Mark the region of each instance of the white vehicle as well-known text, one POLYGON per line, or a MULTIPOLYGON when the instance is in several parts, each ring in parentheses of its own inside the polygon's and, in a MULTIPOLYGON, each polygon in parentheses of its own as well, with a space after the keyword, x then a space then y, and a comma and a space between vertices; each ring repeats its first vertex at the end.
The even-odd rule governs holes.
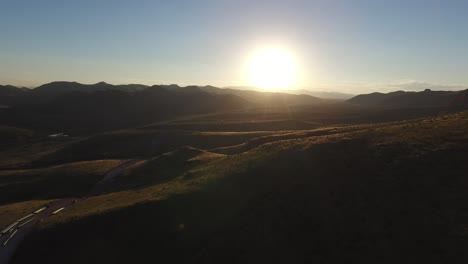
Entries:
POLYGON ((58 209, 51 214, 54 215, 65 209, 65 207, 62 207, 58 209))
POLYGON ((39 209, 34 212, 34 214, 37 214, 45 210, 47 207, 43 207, 39 209))

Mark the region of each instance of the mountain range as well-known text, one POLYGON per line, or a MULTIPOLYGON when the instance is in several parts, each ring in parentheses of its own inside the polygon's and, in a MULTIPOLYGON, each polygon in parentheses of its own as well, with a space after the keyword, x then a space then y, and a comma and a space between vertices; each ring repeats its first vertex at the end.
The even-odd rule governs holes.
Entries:
POLYGON ((300 104, 311 104, 321 102, 319 98, 308 95, 300 95, 278 92, 262 92, 249 90, 224 89, 211 86, 193 86, 181 87, 175 84, 169 85, 159 85, 149 86, 138 84, 118 85, 114 85, 103 82, 88 85, 75 82, 52 82, 32 89, 22 88, 11 86, 0 86, 0 104, 6 105, 25 104, 33 104, 47 102, 59 96, 66 95, 74 92, 87 93, 92 93, 100 91, 118 91, 135 94, 151 88, 161 88, 171 92, 209 93, 213 95, 225 95, 227 94, 234 95, 256 104, 291 104, 295 105, 300 104))
POLYGON ((434 91, 427 89, 420 92, 412 92, 398 91, 387 93, 375 93, 359 95, 352 98, 346 101, 351 103, 368 106, 397 107, 431 107, 440 106, 463 105, 468 105, 468 90, 458 91, 434 91))
POLYGON ((113 85, 103 82, 90 85, 81 84, 76 82, 52 82, 33 89, 5 86, 0 87, 0 102, 3 106, 0 110, 1 125, 52 131, 73 131, 75 135, 81 131, 102 131, 142 125, 153 122, 175 118, 179 116, 193 115, 236 110, 252 107, 260 107, 276 105, 310 105, 321 103, 321 99, 306 95, 295 95, 284 93, 265 93, 253 91, 245 91, 229 90, 208 86, 202 87, 194 86, 180 87, 176 85, 160 85, 148 86, 136 84, 124 85, 113 85))
MULTIPOLYGON (((304 94, 292 94, 284 92, 264 92, 207 86, 193 86, 181 87, 175 84, 149 86, 138 84, 114 85, 103 82, 89 85, 72 82, 52 82, 32 89, 9 86, 0 86, 0 125, 52 132, 57 131, 73 132, 75 134, 104 131, 144 125, 185 116, 240 111, 244 111, 244 115, 262 119, 263 112, 274 107, 283 108, 280 115, 272 113, 268 114, 268 122, 285 122, 284 112, 289 114, 287 123, 297 124, 297 120, 291 120, 292 116, 297 115, 307 122, 331 123, 338 122, 351 123, 358 119, 375 120, 369 117, 373 111, 363 111, 369 108, 414 108, 427 109, 427 107, 450 108, 468 105, 468 90, 460 91, 437 91, 409 92, 399 91, 386 94, 375 93, 356 96, 346 101, 327 100, 304 94), (328 109, 327 115, 333 112, 333 116, 322 116, 324 110, 328 109), (250 114, 247 109, 257 109, 250 114), (321 116, 319 120, 313 117, 321 116)), ((389 120, 398 120, 401 116, 410 117, 409 113, 394 112, 385 116, 390 116, 389 120)), ((378 114, 377 120, 386 119, 381 116, 383 112, 378 114)))
MULTIPOLYGON (((355 96, 354 94, 346 93, 331 91, 325 91, 313 89, 309 89, 304 88, 300 89, 292 89, 284 90, 285 93, 293 94, 298 95, 308 95, 324 99, 339 100, 346 100, 351 98, 355 96)), ((264 92, 264 90, 255 87, 247 86, 230 86, 232 87, 227 87, 223 89, 246 90, 261 92, 264 92)))
POLYGON ((92 93, 100 91, 118 91, 133 94, 152 88, 158 87, 170 91, 199 93, 205 92, 214 95, 234 95, 256 105, 273 105, 277 104, 298 105, 304 105, 320 103, 324 100, 345 100, 350 103, 366 106, 399 107, 417 107, 440 106, 467 104, 468 89, 463 91, 434 91, 429 89, 419 92, 414 92, 398 91, 387 93, 376 92, 368 94, 362 94, 355 96, 351 94, 321 91, 314 91, 306 89, 290 90, 282 92, 269 92, 263 91, 250 87, 234 87, 220 88, 212 86, 193 86, 181 87, 175 84, 169 85, 157 85, 151 86, 139 84, 114 85, 103 82, 92 84, 83 84, 75 82, 53 82, 31 89, 6 85, 0 85, 0 105, 34 104, 46 102, 49 102, 56 97, 73 93, 92 93))

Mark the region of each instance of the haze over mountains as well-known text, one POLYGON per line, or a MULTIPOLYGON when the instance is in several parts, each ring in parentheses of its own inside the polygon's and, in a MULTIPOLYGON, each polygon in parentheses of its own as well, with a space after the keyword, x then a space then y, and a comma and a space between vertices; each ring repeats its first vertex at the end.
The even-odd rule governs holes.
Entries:
POLYGON ((101 91, 120 91, 129 93, 133 93, 150 89, 163 89, 171 92, 175 91, 180 92, 190 92, 194 93, 202 91, 217 95, 224 94, 233 94, 245 99, 250 98, 254 95, 255 101, 259 103, 274 103, 277 101, 286 102, 292 104, 306 104, 320 101, 312 96, 301 96, 285 93, 262 92, 247 90, 225 89, 209 86, 194 86, 180 87, 177 85, 159 85, 149 86, 137 84, 119 85, 113 85, 103 82, 88 85, 75 82, 54 82, 45 84, 33 89, 20 88, 12 86, 0 86, 0 94, 9 97, 0 96, 0 103, 4 104, 21 103, 21 102, 32 103, 36 100, 42 101, 52 99, 58 96, 73 92, 90 93, 101 91))
POLYGON ((113 85, 103 82, 93 84, 82 84, 75 82, 53 82, 31 89, 6 85, 0 85, 0 104, 7 105, 41 102, 53 99, 58 96, 65 95, 73 92, 88 93, 92 93, 100 91, 120 91, 130 93, 134 93, 146 90, 150 88, 162 88, 169 91, 189 91, 193 92, 197 89, 201 91, 216 95, 226 94, 235 95, 253 103, 267 104, 284 103, 293 105, 304 104, 310 104, 319 102, 318 98, 323 99, 327 99, 346 100, 353 103, 372 106, 403 106, 407 107, 416 106, 436 106, 463 103, 464 94, 468 89, 463 91, 433 91, 429 89, 420 92, 410 91, 412 92, 398 91, 387 93, 381 93, 377 92, 368 94, 355 95, 335 92, 316 91, 304 89, 292 90, 287 90, 280 92, 271 92, 261 91, 253 87, 236 87, 220 88, 212 86, 193 86, 181 87, 175 84, 169 85, 155 85, 151 86, 139 84, 113 85))
POLYGON ((281 114, 277 117, 269 116, 269 122, 296 122, 300 128, 299 122, 331 123, 319 115, 320 109, 335 109, 327 113, 329 120, 341 121, 346 123, 379 120, 397 120, 402 117, 415 117, 429 111, 427 107, 451 108, 462 107, 467 104, 467 91, 440 91, 406 92, 400 91, 386 94, 378 93, 355 96, 345 102, 320 98, 304 94, 292 94, 284 92, 264 92, 207 86, 194 86, 180 87, 176 85, 159 85, 149 86, 137 84, 121 85, 112 85, 104 82, 88 85, 72 82, 52 82, 33 89, 20 88, 12 86, 0 86, 0 103, 3 107, 0 113, 4 125, 48 131, 63 131, 74 134, 109 130, 144 125, 150 123, 172 119, 181 116, 245 110, 273 106, 288 109, 289 118, 281 114), (382 110, 388 114, 373 112, 380 117, 371 117, 372 112, 363 109, 378 107, 385 109, 410 108, 423 108, 417 111, 407 111, 402 115, 401 110, 382 110), (285 121, 292 118, 299 118, 301 121, 285 121), (352 118, 344 116, 359 113, 352 118), (312 114, 310 109, 317 112, 312 114))
MULTIPOLYGON (((283 92, 293 94, 301 95, 301 94, 305 95, 309 95, 325 99, 346 100, 355 96, 353 94, 338 92, 328 91, 324 91, 312 89, 288 89, 283 91, 283 92)), ((257 91, 264 92, 264 90, 254 87, 248 86, 231 86, 233 87, 228 87, 225 89, 246 90, 257 91)))
POLYGON ((185 115, 192 115, 241 109, 271 105, 308 105, 320 103, 321 99, 315 97, 303 95, 294 95, 283 93, 263 93, 251 91, 233 92, 213 87, 198 87, 194 86, 182 87, 175 85, 163 85, 147 86, 135 84, 127 85, 113 85, 102 82, 91 85, 86 85, 74 82, 54 82, 32 89, 16 88, 11 86, 5 87, 0 87, 0 92, 5 96, 0 96, 0 105, 5 105, 0 115, 5 125, 17 127, 26 127, 34 129, 44 129, 48 131, 61 130, 76 131, 100 131, 135 126, 185 115))

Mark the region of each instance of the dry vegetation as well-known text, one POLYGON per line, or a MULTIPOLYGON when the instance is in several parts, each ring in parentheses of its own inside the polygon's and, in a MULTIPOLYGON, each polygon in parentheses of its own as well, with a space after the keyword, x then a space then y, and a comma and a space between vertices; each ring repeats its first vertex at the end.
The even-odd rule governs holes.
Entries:
POLYGON ((77 162, 39 169, 19 170, 8 170, 0 171, 0 191, 2 194, 0 198, 0 204, 39 199, 39 200, 52 199, 64 197, 75 197, 85 194, 95 183, 99 181, 104 174, 111 169, 125 162, 125 160, 97 160, 93 161, 77 162))
MULTIPOLYGON (((466 171, 468 144, 468 112, 463 112, 413 120, 376 124, 325 127, 311 130, 242 133, 220 132, 157 131, 148 129, 122 131, 100 135, 72 143, 56 153, 73 153, 73 158, 82 159, 86 148, 94 147, 97 153, 107 150, 120 157, 144 156, 144 160, 127 169, 121 177, 106 188, 104 194, 84 200, 42 223, 40 229, 26 240, 13 263, 25 263, 48 247, 56 247, 56 252, 46 257, 47 263, 80 263, 87 259, 94 262, 111 261, 115 263, 140 262, 154 257, 163 262, 242 263, 265 262, 311 262, 342 263, 353 259, 365 263, 400 263, 409 259, 430 262, 455 262, 466 257, 468 215, 464 214, 468 201, 466 171), (145 143, 155 138, 164 142, 164 151, 146 152, 145 143), (79 259, 70 258, 77 249, 81 250, 79 259)), ((97 174, 101 165, 93 162, 97 174)))
POLYGON ((38 160, 64 147, 66 143, 61 141, 42 141, 37 143, 27 144, 13 145, 13 146, 0 150, 0 169, 15 169, 22 168, 30 166, 31 162, 35 160, 38 160))
POLYGON ((5 205, 0 205, 0 226, 2 229, 18 219, 19 219, 43 207, 48 203, 53 200, 31 200, 25 202, 13 203, 5 205))

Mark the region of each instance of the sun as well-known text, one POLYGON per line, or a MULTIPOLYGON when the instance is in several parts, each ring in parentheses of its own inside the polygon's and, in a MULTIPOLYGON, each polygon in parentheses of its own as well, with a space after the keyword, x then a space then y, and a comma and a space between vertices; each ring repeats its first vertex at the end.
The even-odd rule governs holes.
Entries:
POLYGON ((274 91, 283 90, 293 88, 298 85, 298 65, 294 56, 288 50, 283 48, 274 47, 272 48, 267 48, 261 49, 254 53, 248 60, 246 69, 247 73, 247 80, 251 86, 253 86, 267 90, 274 91))

